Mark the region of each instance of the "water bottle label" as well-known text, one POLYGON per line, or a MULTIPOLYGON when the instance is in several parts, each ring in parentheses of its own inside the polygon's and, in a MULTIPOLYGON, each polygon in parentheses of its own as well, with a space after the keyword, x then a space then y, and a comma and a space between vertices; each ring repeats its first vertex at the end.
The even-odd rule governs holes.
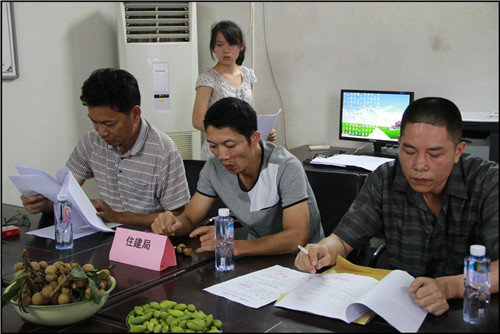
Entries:
POLYGON ((220 260, 221 262, 220 263, 220 267, 224 268, 225 266, 226 268, 225 259, 223 256, 220 260))
POLYGON ((65 205, 63 211, 63 221, 65 225, 69 225, 71 222, 71 210, 69 206, 67 205, 65 205))

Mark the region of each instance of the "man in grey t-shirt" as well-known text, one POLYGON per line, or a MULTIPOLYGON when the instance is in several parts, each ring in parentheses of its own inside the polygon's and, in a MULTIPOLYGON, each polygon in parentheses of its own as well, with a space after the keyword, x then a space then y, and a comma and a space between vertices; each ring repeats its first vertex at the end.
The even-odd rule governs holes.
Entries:
POLYGON ((263 255, 293 253, 297 252, 297 245, 304 245, 308 242, 318 242, 324 235, 315 198, 300 161, 283 148, 270 143, 260 141, 255 112, 251 106, 243 100, 229 97, 220 100, 209 108, 204 120, 208 143, 214 156, 209 159, 200 173, 196 192, 181 215, 175 216, 169 211, 160 214, 152 225, 153 232, 158 234, 200 236, 201 247, 196 252, 211 251, 215 249, 214 231, 213 226, 205 226, 192 230, 204 218, 214 201, 215 197, 219 196, 233 214, 249 231, 248 240, 235 240, 234 255, 263 255))

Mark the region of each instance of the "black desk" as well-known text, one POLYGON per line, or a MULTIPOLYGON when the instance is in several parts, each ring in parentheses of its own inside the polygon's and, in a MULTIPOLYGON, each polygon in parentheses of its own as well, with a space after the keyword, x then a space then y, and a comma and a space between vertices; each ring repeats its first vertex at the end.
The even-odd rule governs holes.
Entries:
MULTIPOLYGON (((277 264, 293 268, 294 255, 248 257, 236 259, 234 271, 227 273, 217 273, 214 268, 213 254, 206 253, 199 256, 195 254, 191 257, 177 256, 178 265, 159 272, 130 266, 120 263, 113 269, 112 274, 117 280, 117 286, 103 308, 95 316, 76 324, 60 327, 44 327, 26 322, 20 318, 9 304, 2 309, 2 332, 126 332, 125 317, 135 305, 141 305, 154 300, 172 299, 179 302, 192 303, 207 314, 212 314, 223 322, 223 330, 227 332, 332 332, 395 332, 397 331, 378 316, 366 326, 344 323, 343 321, 275 307, 271 304, 258 309, 249 308, 203 291, 207 287, 225 280, 277 264)), ((50 263, 60 258, 53 245, 35 236, 23 235, 2 239, 2 280, 7 280, 12 273, 13 264, 19 261, 20 255, 17 251, 26 248, 33 260, 45 260, 50 263)), ((451 310, 444 315, 436 317, 428 315, 419 332, 435 332, 498 331, 498 293, 491 297, 491 311, 494 316, 486 326, 471 326, 462 321, 462 300, 449 300, 451 310)), ((99 231, 93 238, 89 236, 75 240, 75 248, 63 257, 63 261, 73 260, 83 264, 89 262, 98 267, 109 265, 109 252, 112 242, 112 236, 99 231)), ((53 218, 40 215, 28 215, 31 220, 30 230, 36 229, 47 220, 53 218)), ((172 238, 173 245, 183 242, 190 247, 198 247, 199 243, 198 239, 172 238)), ((9 217, 19 208, 2 204, 2 216, 9 217)))

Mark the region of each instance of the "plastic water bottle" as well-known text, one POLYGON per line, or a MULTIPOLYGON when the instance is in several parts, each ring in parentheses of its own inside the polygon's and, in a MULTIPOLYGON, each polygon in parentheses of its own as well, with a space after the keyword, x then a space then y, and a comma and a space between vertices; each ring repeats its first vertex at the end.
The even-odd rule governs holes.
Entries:
POLYGON ((233 254, 234 240, 234 221, 229 215, 229 209, 225 208, 220 208, 218 212, 218 216, 215 221, 215 238, 216 242, 215 251, 215 266, 217 271, 228 271, 234 269, 234 258, 233 254))
POLYGON ((54 204, 55 228, 55 248, 59 250, 72 249, 73 247, 73 234, 71 218, 72 218, 72 211, 70 202, 68 200, 68 194, 58 194, 57 197, 58 202, 54 204))
POLYGON ((470 245, 470 255, 466 256, 464 260, 464 284, 465 288, 463 302, 463 320, 472 324, 485 323, 487 316, 488 306, 490 299, 491 276, 490 269, 491 260, 485 256, 486 251, 484 246, 480 245, 470 245))

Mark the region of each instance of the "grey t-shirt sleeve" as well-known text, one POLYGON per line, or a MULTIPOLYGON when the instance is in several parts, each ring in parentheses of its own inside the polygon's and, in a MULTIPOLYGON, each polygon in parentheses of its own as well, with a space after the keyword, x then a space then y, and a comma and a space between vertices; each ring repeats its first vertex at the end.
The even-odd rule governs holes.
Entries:
POLYGON ((211 176, 213 176, 215 172, 215 167, 213 164, 213 158, 209 158, 205 164, 200 172, 198 181, 197 186, 197 192, 206 196, 212 197, 216 197, 217 193, 211 182, 211 176))
POLYGON ((382 169, 370 174, 365 181, 359 193, 347 212, 340 221, 333 231, 340 238, 353 248, 359 248, 369 241, 377 232, 383 228, 382 207, 382 196, 383 180, 382 169))
POLYGON ((283 209, 294 205, 308 199, 307 190, 306 177, 304 169, 301 163, 295 159, 288 159, 286 164, 283 165, 283 171, 279 177, 279 183, 278 187, 283 209))

